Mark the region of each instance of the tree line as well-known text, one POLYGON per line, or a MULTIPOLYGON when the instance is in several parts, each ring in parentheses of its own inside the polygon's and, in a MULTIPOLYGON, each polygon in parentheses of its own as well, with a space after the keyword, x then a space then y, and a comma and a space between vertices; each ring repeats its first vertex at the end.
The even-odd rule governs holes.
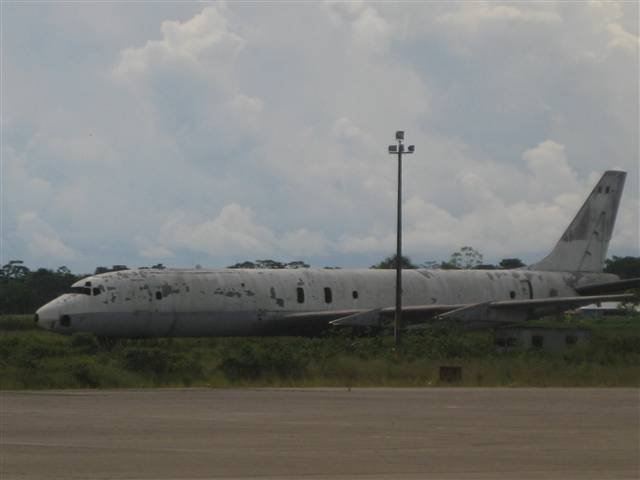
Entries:
MULTIPOLYGON (((41 306, 60 295, 69 291, 70 285, 89 274, 74 274, 64 265, 55 270, 43 268, 32 270, 20 260, 12 260, 0 269, 0 314, 30 314, 41 306)), ((506 269, 523 267, 524 263, 519 258, 504 258, 497 265, 483 264, 483 255, 471 247, 462 247, 459 251, 452 253, 449 260, 440 262, 430 261, 419 264, 413 263, 410 258, 403 256, 401 262, 403 268, 480 269, 506 269)), ((615 255, 605 261, 604 272, 616 274, 622 278, 640 278, 640 257, 620 257, 615 255)), ((286 262, 267 259, 236 263, 227 268, 263 268, 286 269, 309 268, 309 264, 301 260, 286 262)), ((395 254, 370 267, 381 269, 395 269, 395 254)), ((92 274, 97 274, 128 269, 127 265, 113 265, 112 267, 98 266, 92 274)), ((147 268, 162 269, 166 267, 159 263, 147 268)), ((324 267, 330 269, 340 267, 324 267)))
MULTIPOLYGON (((451 254, 448 260, 438 262, 436 261, 429 261, 419 264, 412 262, 410 258, 405 256, 401 256, 401 268, 412 269, 420 268, 453 270, 456 269, 509 269, 520 268, 526 266, 519 258, 504 258, 496 265, 483 263, 483 255, 471 246, 463 246, 457 251, 451 254)), ((379 263, 371 266, 371 268, 382 269, 391 269, 396 268, 396 255, 392 255, 387 257, 379 263)))
MULTIPOLYGON (((27 267, 22 260, 12 260, 0 269, 0 314, 27 314, 34 313, 36 309, 60 295, 69 291, 70 285, 90 274, 80 274, 73 274, 67 266, 61 266, 55 270, 43 268, 32 270, 27 267)), ((93 274, 97 274, 128 269, 127 265, 114 265, 110 268, 98 265, 93 274)), ((164 268, 163 264, 157 264, 152 268, 164 268)))

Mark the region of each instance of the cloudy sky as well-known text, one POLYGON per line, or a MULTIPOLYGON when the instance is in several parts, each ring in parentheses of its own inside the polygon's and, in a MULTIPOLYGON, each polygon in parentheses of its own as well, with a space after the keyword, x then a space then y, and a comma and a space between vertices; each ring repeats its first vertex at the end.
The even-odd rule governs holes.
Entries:
POLYGON ((464 245, 474 246, 491 263, 510 256, 533 262, 550 250, 603 170, 617 168, 630 172, 610 254, 639 255, 638 2, 435 3, 192 3, 2 2, 2 230, 1 263, 21 258, 31 267, 68 265, 74 272, 90 272, 98 265, 114 264, 223 267, 238 261, 271 258, 284 261, 303 259, 315 266, 367 267, 395 251, 395 158, 385 153, 396 129, 405 129, 408 142, 416 145, 416 153, 404 161, 405 252, 416 262, 444 259, 464 245))

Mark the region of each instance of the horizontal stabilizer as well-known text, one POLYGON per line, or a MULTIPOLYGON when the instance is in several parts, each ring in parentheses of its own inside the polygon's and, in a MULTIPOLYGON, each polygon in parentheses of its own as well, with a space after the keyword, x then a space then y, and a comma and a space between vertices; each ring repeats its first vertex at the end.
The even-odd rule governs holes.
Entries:
POLYGON ((609 301, 622 301, 629 300, 635 296, 631 294, 616 294, 614 295, 601 295, 589 296, 567 297, 558 297, 539 299, 517 300, 512 300, 492 302, 490 305, 491 309, 512 310, 550 307, 567 309, 578 306, 609 301))
POLYGON ((593 295, 606 294, 624 291, 635 288, 640 288, 640 278, 633 278, 631 279, 627 279, 609 282, 592 284, 576 287, 575 290, 582 295, 593 295))

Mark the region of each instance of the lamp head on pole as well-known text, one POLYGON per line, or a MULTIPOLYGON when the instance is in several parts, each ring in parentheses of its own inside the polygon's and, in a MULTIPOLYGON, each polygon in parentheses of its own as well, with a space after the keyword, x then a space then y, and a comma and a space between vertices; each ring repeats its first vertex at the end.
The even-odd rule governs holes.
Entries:
POLYGON ((396 131, 396 140, 404 140, 404 131, 396 131))
POLYGON ((390 154, 394 154, 398 153, 398 146, 396 145, 389 145, 388 150, 388 151, 390 154))

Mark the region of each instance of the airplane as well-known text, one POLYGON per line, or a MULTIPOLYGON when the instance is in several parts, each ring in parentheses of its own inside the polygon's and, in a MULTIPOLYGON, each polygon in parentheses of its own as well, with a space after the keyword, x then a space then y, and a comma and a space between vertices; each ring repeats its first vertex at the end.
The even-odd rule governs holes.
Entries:
MULTIPOLYGON (((315 334, 337 326, 381 328, 389 324, 395 312, 395 271, 374 269, 134 269, 90 276, 72 284, 70 292, 62 295, 37 310, 35 320, 39 327, 58 333, 92 332, 100 337, 115 338, 250 336, 315 334)), ((640 286, 640 278, 621 280, 615 275, 602 272, 626 177, 623 171, 606 171, 549 255, 531 266, 509 270, 454 270, 406 269, 402 271, 402 293, 403 317, 408 329, 418 329, 434 323, 462 325, 465 329, 488 328, 517 323, 593 303, 628 299, 632 295, 615 293, 640 286)))

